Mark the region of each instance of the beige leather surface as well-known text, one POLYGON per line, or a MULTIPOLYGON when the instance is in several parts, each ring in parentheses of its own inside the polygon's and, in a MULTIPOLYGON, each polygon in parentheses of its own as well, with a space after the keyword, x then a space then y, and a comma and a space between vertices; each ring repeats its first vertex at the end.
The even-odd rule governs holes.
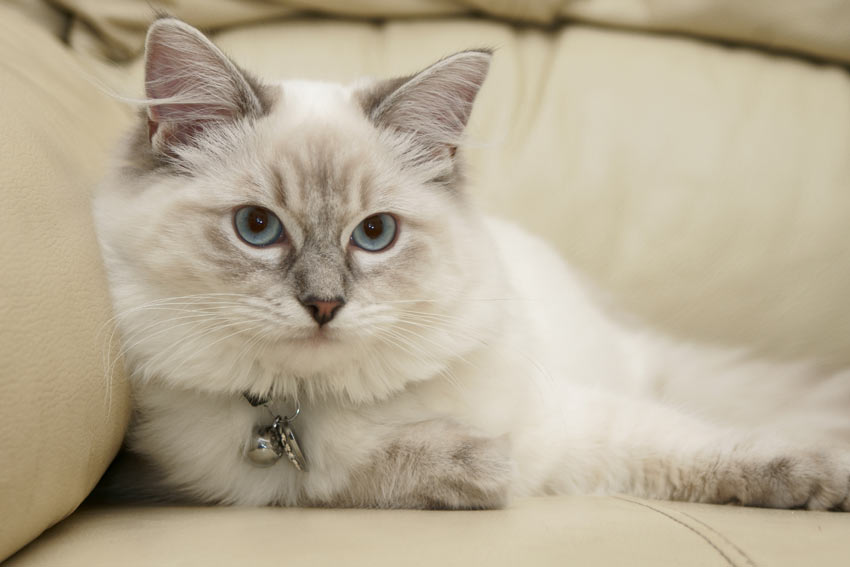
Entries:
POLYGON ((115 383, 109 405, 101 356, 107 335, 97 335, 110 313, 90 216, 90 192, 101 172, 118 120, 123 116, 110 101, 79 76, 79 67, 52 37, 6 6, 0 6, 0 227, 0 477, 0 560, 72 511, 91 489, 116 451, 127 415, 127 394, 121 379, 115 383))
POLYGON ((124 59, 141 51, 144 31, 156 10, 165 11, 209 30, 215 30, 277 17, 314 13, 352 18, 398 18, 470 15, 481 14, 513 22, 549 25, 563 21, 586 21, 605 25, 703 36, 798 52, 828 59, 850 61, 850 3, 840 0, 550 0, 379 0, 362 1, 339 0, 154 0, 51 0, 77 16, 70 34, 72 45, 90 44, 95 37, 98 51, 116 59, 124 59))
POLYGON ((255 565, 360 566, 546 566, 595 565, 639 567, 663 565, 733 567, 843 565, 850 554, 850 515, 763 510, 644 501, 630 498, 553 497, 518 501, 510 510, 483 512, 450 512, 221 508, 106 508, 82 509, 10 560, 8 567, 62 566, 67 567, 146 567, 165 564, 174 567, 255 565))
POLYGON ((13 6, 22 14, 26 16, 37 26, 48 31, 57 38, 62 36, 65 32, 71 18, 70 14, 56 9, 48 0, 6 0, 6 3, 13 6))

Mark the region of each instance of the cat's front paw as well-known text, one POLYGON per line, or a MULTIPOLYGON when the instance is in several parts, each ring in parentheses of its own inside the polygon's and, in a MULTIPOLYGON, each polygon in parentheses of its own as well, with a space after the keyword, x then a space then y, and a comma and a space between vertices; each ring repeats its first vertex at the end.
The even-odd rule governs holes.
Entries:
POLYGON ((737 502, 745 505, 778 508, 804 508, 814 510, 831 510, 850 511, 850 454, 824 450, 800 449, 785 449, 769 451, 749 450, 735 456, 718 478, 716 495, 719 502, 737 502))
POLYGON ((369 469, 354 476, 346 497, 353 505, 390 508, 441 509, 494 509, 506 507, 515 470, 511 456, 510 441, 507 437, 492 438, 471 434, 462 427, 452 422, 435 420, 418 423, 402 428, 376 455, 369 469))
MULTIPOLYGON (((419 502, 417 506, 432 509, 496 509, 503 508, 507 505, 515 468, 510 456, 510 445, 507 437, 491 438, 469 436, 452 440, 445 450, 432 464, 432 469, 422 478, 426 481, 412 494, 414 502, 419 502)), ((411 455, 402 456, 402 461, 408 460, 411 466, 419 459, 411 455)))

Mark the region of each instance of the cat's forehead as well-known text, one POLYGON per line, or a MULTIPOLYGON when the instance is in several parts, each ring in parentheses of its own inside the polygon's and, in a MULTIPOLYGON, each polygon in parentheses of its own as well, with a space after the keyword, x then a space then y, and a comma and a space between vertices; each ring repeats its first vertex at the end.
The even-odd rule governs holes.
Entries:
POLYGON ((275 107, 268 117, 264 152, 265 169, 269 171, 274 182, 267 185, 277 203, 293 212, 302 211, 314 215, 319 209, 360 210, 379 198, 386 183, 388 165, 376 149, 377 140, 375 127, 371 124, 349 88, 341 85, 308 81, 284 81, 279 84, 280 94, 275 107))
POLYGON ((276 87, 279 91, 275 104, 269 117, 283 128, 299 124, 318 123, 337 124, 344 127, 362 126, 365 120, 363 112, 353 99, 352 88, 341 84, 302 80, 288 80, 277 83, 276 87))

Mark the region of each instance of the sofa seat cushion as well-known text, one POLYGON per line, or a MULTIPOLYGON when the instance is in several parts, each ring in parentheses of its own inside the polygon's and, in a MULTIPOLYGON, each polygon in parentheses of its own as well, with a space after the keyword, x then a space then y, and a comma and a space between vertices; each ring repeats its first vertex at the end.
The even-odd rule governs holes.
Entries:
POLYGON ((94 507, 82 509, 13 557, 7 567, 63 566, 75 567, 168 565, 172 567, 252 565, 440 566, 501 565, 557 566, 574 565, 628 565, 633 567, 667 565, 752 567, 757 565, 786 566, 835 564, 837 558, 850 556, 850 514, 788 511, 648 501, 625 497, 555 497, 520 500, 504 511, 460 512, 247 508, 94 507))

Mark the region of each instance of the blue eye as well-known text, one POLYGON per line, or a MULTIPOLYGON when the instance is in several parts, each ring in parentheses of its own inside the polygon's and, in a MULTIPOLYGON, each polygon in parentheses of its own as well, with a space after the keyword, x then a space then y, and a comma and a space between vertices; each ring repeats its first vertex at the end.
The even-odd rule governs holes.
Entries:
POLYGON ((234 227, 241 239, 252 246, 261 247, 270 245, 281 241, 283 237, 283 225, 276 215, 264 208, 256 206, 246 206, 237 210, 234 215, 234 227))
POLYGON ((378 252, 386 249, 394 242, 397 231, 397 223, 394 217, 385 213, 381 213, 367 218, 358 225, 354 230, 351 236, 352 242, 357 246, 365 250, 372 252, 378 252))

